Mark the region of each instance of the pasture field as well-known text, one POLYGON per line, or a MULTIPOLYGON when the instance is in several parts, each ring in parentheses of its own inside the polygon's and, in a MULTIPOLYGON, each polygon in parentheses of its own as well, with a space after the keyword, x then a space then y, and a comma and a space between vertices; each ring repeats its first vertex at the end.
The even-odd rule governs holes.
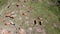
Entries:
POLYGON ((60 18, 59 20, 60 16, 59 7, 54 5, 53 4, 51 1, 47 0, 0 0, 0 34, 4 34, 2 33, 7 34, 60 34, 60 20, 59 22, 60 18), (36 20, 36 23, 33 21, 36 20), (39 18, 38 19, 38 17, 39 17, 39 18), (39 21, 40 21, 40 22, 39 23, 39 21))

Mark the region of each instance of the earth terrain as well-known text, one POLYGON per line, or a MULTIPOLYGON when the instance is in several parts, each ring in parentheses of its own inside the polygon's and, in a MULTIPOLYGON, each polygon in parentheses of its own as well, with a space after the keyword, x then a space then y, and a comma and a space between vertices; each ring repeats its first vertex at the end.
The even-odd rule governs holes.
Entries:
POLYGON ((60 14, 59 10, 60 12, 59 8, 60 6, 57 6, 55 2, 54 4, 55 1, 47 0, 0 0, 0 34, 60 34, 60 14))

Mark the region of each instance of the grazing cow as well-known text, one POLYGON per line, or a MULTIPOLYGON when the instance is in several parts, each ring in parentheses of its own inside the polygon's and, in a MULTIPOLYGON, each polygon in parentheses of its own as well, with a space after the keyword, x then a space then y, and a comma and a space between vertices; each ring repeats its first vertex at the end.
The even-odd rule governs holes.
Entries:
POLYGON ((20 30, 20 26, 18 29, 20 30))
POLYGON ((17 5, 16 3, 16 7, 19 7, 18 3, 17 5))
POLYGON ((5 16, 5 17, 9 17, 11 14, 10 13, 6 13, 5 16))
POLYGON ((13 15, 9 16, 10 18, 15 19, 13 18, 17 15, 13 15))
POLYGON ((31 11, 26 11, 29 12, 31 11))
POLYGON ((34 24, 36 24, 36 20, 34 20, 34 24))
POLYGON ((14 19, 15 15, 16 16, 13 12, 11 13, 6 13, 6 16, 4 17, 8 17, 14 19))
POLYGON ((5 23, 5 25, 10 25, 10 22, 6 22, 8 23, 5 23))
POLYGON ((10 18, 14 19, 13 15, 12 17, 11 15, 10 18))
POLYGON ((42 19, 40 16, 37 18, 39 25, 42 25, 42 21, 41 23, 42 19))
POLYGON ((15 23, 11 21, 10 24, 15 26, 15 23))
POLYGON ((8 17, 14 19, 14 16, 11 15, 7 15, 4 17, 8 17))
POLYGON ((28 10, 27 13, 32 13, 32 12, 28 10))
POLYGON ((7 8, 9 8, 11 6, 9 5, 7 8))
POLYGON ((23 4, 21 4, 21 7, 27 7, 23 4))
POLYGON ((24 0, 24 2, 28 2, 28 0, 24 0))
POLYGON ((30 6, 27 8, 31 10, 32 8, 32 6, 30 6))
POLYGON ((42 25, 41 21, 39 21, 39 25, 42 25))
POLYGON ((18 2, 21 2, 21 0, 18 0, 18 2))
POLYGON ((27 16, 26 15, 28 14, 26 12, 21 15, 27 16))
POLYGON ((26 0, 23 1, 26 2, 26 0))
POLYGON ((41 17, 40 16, 36 19, 39 19, 39 21, 41 17))
POLYGON ((22 15, 26 16, 30 13, 32 12, 28 11, 25 11, 27 12, 22 13, 22 15))

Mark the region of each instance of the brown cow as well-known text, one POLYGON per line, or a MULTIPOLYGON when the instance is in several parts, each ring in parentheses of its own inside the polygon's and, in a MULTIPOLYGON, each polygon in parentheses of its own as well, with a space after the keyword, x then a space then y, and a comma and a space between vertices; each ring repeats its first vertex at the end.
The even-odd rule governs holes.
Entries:
POLYGON ((18 3, 17 5, 16 3, 16 7, 19 7, 18 3))
POLYGON ((35 19, 34 21, 34 25, 38 24, 37 23, 35 19))
POLYGON ((42 25, 42 21, 41 23, 42 19, 40 16, 37 18, 39 25, 42 25))

